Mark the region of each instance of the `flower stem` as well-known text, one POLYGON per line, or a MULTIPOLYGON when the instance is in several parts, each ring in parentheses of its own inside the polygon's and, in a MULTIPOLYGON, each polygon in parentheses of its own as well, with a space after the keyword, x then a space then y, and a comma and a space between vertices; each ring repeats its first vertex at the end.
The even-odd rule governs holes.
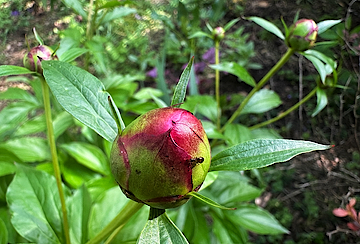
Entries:
POLYGON ((290 108, 284 112, 278 115, 278 116, 271 119, 255 125, 248 128, 251 130, 252 130, 265 126, 281 119, 286 116, 290 113, 298 108, 304 103, 308 101, 312 96, 316 94, 317 88, 316 86, 309 94, 297 103, 290 108))
MULTIPOLYGON (((217 107, 217 127, 219 130, 221 126, 220 123, 221 116, 220 99, 220 71, 217 69, 215 69, 215 92, 217 107)), ((219 45, 220 41, 219 40, 215 40, 215 65, 218 65, 219 63, 219 45)))
POLYGON ((141 207, 145 204, 135 202, 131 200, 130 200, 122 210, 105 228, 92 239, 85 244, 97 244, 99 243, 108 236, 120 226, 125 225, 130 218, 139 210, 141 209, 141 207))
POLYGON ((239 116, 241 112, 254 94, 261 89, 270 78, 285 64, 294 53, 295 52, 293 49, 289 48, 287 51, 271 70, 267 73, 251 91, 246 97, 223 127, 222 126, 221 131, 224 131, 225 127, 229 124, 230 124, 239 116))
POLYGON ((42 90, 43 94, 44 107, 46 120, 47 132, 48 140, 50 148, 54 173, 60 198, 62 214, 63 216, 63 225, 66 242, 68 244, 70 244, 69 226, 68 222, 66 206, 65 201, 65 197, 62 185, 61 174, 58 159, 54 133, 52 119, 51 111, 50 98, 49 89, 47 84, 43 77, 41 77, 42 90))

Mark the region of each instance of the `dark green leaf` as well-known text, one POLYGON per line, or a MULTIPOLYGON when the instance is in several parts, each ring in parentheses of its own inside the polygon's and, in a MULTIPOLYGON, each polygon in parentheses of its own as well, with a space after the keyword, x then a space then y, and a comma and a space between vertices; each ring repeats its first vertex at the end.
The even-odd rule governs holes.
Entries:
POLYGON ((265 210, 259 207, 250 205, 244 205, 233 211, 229 212, 224 212, 228 219, 235 225, 239 225, 253 232, 260 234, 268 234, 272 235, 289 233, 289 231, 282 226, 272 215, 265 210))
POLYGON ((328 101, 326 91, 320 88, 317 88, 316 92, 317 98, 317 105, 313 113, 312 112, 312 117, 316 116, 317 114, 325 108, 328 103, 328 101))
POLYGON ((280 39, 284 40, 285 38, 283 34, 278 27, 273 24, 270 22, 266 20, 259 17, 249 17, 245 19, 247 19, 253 21, 257 24, 263 28, 279 37, 280 39))
POLYGON ((191 192, 186 195, 188 195, 192 196, 201 201, 204 203, 217 208, 225 210, 234 210, 234 208, 229 208, 221 205, 217 203, 209 198, 204 196, 197 192, 191 192))
POLYGON ((0 239, 0 244, 8 244, 8 232, 5 224, 1 218, 0 219, 0 234, 1 232, 0 239))
MULTIPOLYGON (((55 178, 47 173, 23 166, 18 165, 18 170, 8 189, 7 196, 8 204, 12 213, 12 217, 11 221, 17 232, 30 241, 41 244, 51 244, 53 243, 60 244, 65 242, 63 231, 62 221, 61 206, 55 178)), ((66 195, 70 194, 65 187, 66 195)))
POLYGON ((112 116, 112 114, 108 99, 109 94, 105 90, 103 84, 94 76, 84 70, 61 61, 43 61, 42 63, 45 78, 52 92, 58 101, 64 108, 67 111, 84 124, 91 128, 108 141, 114 141, 118 131, 116 122, 112 116))
POLYGON ((17 66, 9 65, 1 65, 0 68, 0 77, 3 76, 13 75, 30 74, 34 73, 26 68, 17 66))
POLYGON ((274 91, 266 89, 261 89, 261 90, 257 92, 251 97, 249 101, 241 112, 241 114, 256 113, 256 114, 261 113, 267 112, 268 111, 279 106, 282 102, 280 98, 274 91))
POLYGON ((178 83, 175 89, 171 104, 171 106, 176 107, 180 107, 180 106, 184 101, 185 99, 188 82, 189 82, 190 74, 194 60, 194 57, 192 57, 189 62, 188 64, 182 73, 178 83))
POLYGON ((320 22, 317 24, 318 28, 318 34, 320 34, 324 32, 328 29, 337 24, 341 22, 343 20, 326 20, 321 22, 320 22))
POLYGON ((156 244, 169 243, 184 244, 188 244, 187 240, 181 232, 168 217, 166 212, 158 217, 151 220, 148 220, 136 244, 147 244, 151 243, 156 244))
POLYGON ((213 157, 210 169, 212 171, 217 171, 221 170, 234 171, 246 170, 264 167, 279 162, 284 162, 299 154, 317 150, 324 150, 329 149, 329 146, 318 144, 313 142, 296 140, 274 139, 276 140, 266 139, 259 139, 255 140, 251 140, 224 150, 213 157))
POLYGON ((86 243, 88 234, 88 221, 90 213, 91 205, 91 199, 87 189, 84 185, 80 189, 76 190, 72 197, 71 197, 67 203, 68 209, 69 220, 70 226, 69 225, 70 233, 71 243, 75 244, 79 244, 86 243))
POLYGON ((217 65, 209 65, 211 68, 226 72, 230 73, 236 76, 241 80, 248 84, 249 85, 254 87, 256 85, 255 81, 252 76, 248 73, 246 69, 237 63, 235 62, 225 62, 217 65))
POLYGON ((71 142, 66 144, 62 144, 60 147, 65 150, 74 158, 81 164, 99 173, 106 175, 110 175, 110 170, 109 163, 103 151, 99 148, 91 144, 86 143, 82 142, 71 142))

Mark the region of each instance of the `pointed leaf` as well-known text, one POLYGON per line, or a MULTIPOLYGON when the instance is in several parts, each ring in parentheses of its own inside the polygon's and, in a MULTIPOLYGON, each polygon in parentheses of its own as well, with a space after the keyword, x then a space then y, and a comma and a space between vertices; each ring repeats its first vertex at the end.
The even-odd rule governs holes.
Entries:
POLYGON ((87 143, 81 142, 71 142, 66 144, 62 144, 60 147, 65 150, 81 164, 96 172, 106 175, 110 175, 110 170, 109 163, 106 156, 103 151, 99 148, 93 145, 87 143))
POLYGON ((44 76, 53 94, 61 105, 72 115, 81 122, 91 128, 104 138, 110 142, 114 141, 118 131, 116 121, 112 116, 112 112, 108 100, 109 95, 106 91, 102 83, 94 76, 82 69, 60 61, 43 61, 42 66, 44 70, 44 76))
POLYGON ((316 116, 319 113, 325 108, 328 103, 327 95, 326 94, 325 90, 321 89, 322 88, 317 88, 316 92, 317 98, 317 105, 313 113, 312 112, 312 117, 316 116))
POLYGON ((171 106, 176 107, 180 107, 180 105, 184 102, 186 94, 186 92, 190 76, 190 74, 194 60, 194 57, 192 57, 189 62, 188 64, 182 73, 178 83, 176 86, 172 100, 171 105, 171 106))
POLYGON ((309 55, 305 53, 304 56, 309 60, 312 62, 319 74, 322 82, 324 83, 325 81, 327 72, 324 64, 320 59, 314 56, 310 55, 309 55))
POLYGON ((321 22, 320 22, 317 24, 318 28, 318 34, 320 34, 324 32, 328 29, 337 24, 341 22, 343 20, 326 20, 321 22))
POLYGON ((3 76, 13 75, 30 74, 34 73, 26 68, 12 65, 1 65, 0 68, 0 77, 3 76))
POLYGON ((71 62, 73 61, 80 56, 88 52, 88 50, 84 48, 72 48, 67 50, 63 53, 61 55, 59 58, 60 61, 67 62, 71 62))
POLYGON ((16 166, 13 164, 15 163, 5 162, 0 161, 0 177, 3 176, 10 174, 11 174, 15 173, 16 169, 16 166))
POLYGON ((257 168, 265 167, 278 162, 284 162, 289 160, 299 154, 312 151, 329 149, 329 146, 318 144, 313 142, 296 140, 277 139, 273 140, 269 139, 258 139, 245 142, 234 146, 224 150, 213 157, 210 171, 219 171, 223 170, 232 171, 236 171, 247 170, 257 168))
POLYGON ((38 41, 39 45, 44 45, 44 43, 41 37, 37 32, 35 27, 34 26, 33 31, 34 35, 36 40, 38 41))
POLYGON ((229 30, 232 26, 240 20, 240 18, 235 18, 237 19, 232 20, 225 25, 224 28, 225 31, 229 30))
POLYGON ((262 18, 258 17, 249 17, 245 19, 247 19, 253 21, 257 24, 263 28, 279 37, 280 39, 284 40, 285 38, 283 34, 279 28, 270 22, 262 18))
POLYGON ((251 86, 255 86, 256 85, 255 81, 252 76, 248 73, 246 69, 237 63, 235 62, 225 62, 217 65, 209 65, 211 68, 226 72, 230 73, 238 77, 238 78, 246 83, 251 86))
POLYGON ((169 218, 166 213, 165 213, 151 220, 148 220, 136 244, 146 244, 150 243, 155 244, 171 243, 182 244, 188 244, 187 240, 183 234, 169 218))
POLYGON ((233 210, 236 208, 229 208, 221 205, 217 203, 209 198, 204 196, 197 192, 190 192, 186 195, 188 195, 192 196, 201 201, 204 203, 217 208, 225 210, 233 210))
POLYGON ((249 101, 241 112, 241 114, 256 113, 256 114, 261 113, 267 112, 268 111, 279 106, 282 102, 279 96, 274 91, 266 89, 261 89, 261 90, 257 92, 251 97, 249 101))
MULTIPOLYGON (((18 170, 7 191, 7 198, 8 204, 12 213, 12 217, 11 221, 14 227, 20 235, 32 242, 37 243, 51 244, 64 243, 65 240, 63 232, 61 206, 55 178, 52 176, 42 171, 38 171, 32 168, 18 165, 18 170)), ((69 195, 69 192, 65 189, 65 193, 69 195)))
POLYGON ((212 37, 211 35, 201 31, 199 31, 193 34, 188 37, 190 39, 198 37, 205 37, 212 38, 212 37))
POLYGON ((270 234, 272 235, 289 233, 289 231, 282 226, 275 218, 275 217, 265 210, 257 206, 248 205, 244 205, 233 211, 229 212, 224 212, 227 217, 233 224, 241 226, 253 232, 260 234, 270 234))
POLYGON ((83 8, 83 6, 82 6, 80 1, 78 0, 63 0, 62 2, 69 8, 73 9, 75 13, 79 14, 80 15, 85 19, 87 19, 87 15, 83 8))
POLYGON ((0 239, 0 244, 8 244, 8 232, 5 224, 3 220, 0 217, 0 234, 1 232, 0 239))

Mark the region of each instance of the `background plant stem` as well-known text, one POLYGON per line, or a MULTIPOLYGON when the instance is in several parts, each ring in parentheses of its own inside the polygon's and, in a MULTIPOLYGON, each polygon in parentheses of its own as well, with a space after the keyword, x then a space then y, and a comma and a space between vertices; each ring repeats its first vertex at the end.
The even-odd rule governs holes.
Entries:
POLYGON ((141 209, 141 207, 145 204, 135 202, 131 200, 130 200, 122 210, 105 228, 92 239, 88 242, 85 244, 97 244, 99 243, 108 236, 114 231, 121 226, 126 224, 129 219, 139 210, 141 209))
POLYGON ((60 198, 61 203, 61 207, 63 218, 63 224, 64 232, 67 244, 70 244, 69 226, 68 222, 66 206, 64 193, 62 185, 61 174, 58 159, 54 133, 52 120, 50 100, 50 95, 48 86, 46 82, 42 76, 41 78, 42 89, 43 97, 45 114, 46 120, 47 132, 48 140, 51 152, 52 162, 58 190, 60 198))
POLYGON ((288 48, 288 50, 276 64, 259 82, 251 91, 245 98, 238 108, 233 114, 223 127, 221 129, 222 132, 228 124, 230 124, 238 117, 245 106, 249 101, 254 94, 261 89, 270 78, 285 64, 294 53, 294 49, 288 48))
POLYGON ((290 113, 298 108, 316 94, 317 88, 316 86, 309 94, 297 103, 290 108, 284 112, 278 115, 278 116, 271 119, 255 125, 248 128, 251 130, 252 130, 265 126, 281 119, 286 116, 290 113))
MULTIPOLYGON (((217 107, 217 127, 219 130, 221 126, 220 122, 221 116, 220 97, 220 71, 217 69, 215 69, 215 92, 217 107)), ((215 65, 218 65, 219 63, 219 40, 215 40, 215 65)))

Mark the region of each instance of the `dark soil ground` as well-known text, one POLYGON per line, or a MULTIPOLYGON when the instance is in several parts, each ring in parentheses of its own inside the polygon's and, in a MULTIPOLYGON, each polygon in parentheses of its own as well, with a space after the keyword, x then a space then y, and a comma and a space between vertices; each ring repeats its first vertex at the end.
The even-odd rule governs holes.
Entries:
MULTIPOLYGON (((351 220, 347 218, 339 218, 332 215, 332 209, 340 207, 344 207, 350 197, 359 196, 360 188, 360 180, 359 127, 357 121, 355 101, 356 89, 353 97, 348 98, 348 104, 342 108, 338 107, 339 101, 330 101, 330 106, 313 119, 310 115, 313 107, 304 107, 302 113, 295 112, 286 118, 270 126, 279 131, 284 138, 299 139, 305 139, 324 144, 333 144, 332 148, 326 151, 314 152, 299 156, 286 163, 276 165, 263 170, 264 181, 269 185, 261 198, 257 199, 257 203, 266 208, 280 220, 282 224, 290 230, 290 234, 280 238, 264 237, 252 235, 252 241, 258 243, 360 243, 360 236, 348 230, 346 223, 351 220)), ((300 18, 311 18, 318 22, 324 19, 340 19, 346 16, 349 1, 335 0, 331 1, 323 0, 316 1, 306 0, 293 1, 263 0, 247 1, 243 15, 250 16, 257 16, 272 20, 279 20, 282 16, 287 23, 291 22, 297 11, 301 9, 300 18)), ((57 22, 59 18, 56 11, 40 11, 33 13, 28 27, 21 27, 18 31, 9 33, 5 42, 0 45, 0 59, 3 64, 22 65, 22 59, 26 51, 24 36, 32 32, 31 27, 35 26, 40 33, 51 33, 54 27, 63 28, 62 24, 57 22)), ((246 27, 246 31, 251 34, 250 39, 255 42, 255 49, 258 54, 253 61, 261 64, 264 68, 251 74, 258 80, 271 68, 285 51, 286 47, 279 41, 275 39, 267 40, 259 39, 260 27, 251 24, 251 27, 246 27)), ((284 76, 274 77, 269 86, 278 93, 284 102, 279 111, 283 111, 290 107, 298 101, 299 93, 298 81, 285 80, 284 76)), ((298 57, 294 57, 283 69, 292 71, 296 77, 299 73, 299 66, 298 57)), ((224 93, 231 92, 240 92, 238 83, 231 86, 231 82, 221 88, 224 93)), ((305 74, 314 73, 314 67, 304 59, 302 70, 305 74)), ((353 19, 360 23, 360 2, 354 4, 353 19)), ((16 83, 5 83, 3 78, 0 82, 0 91, 12 85, 20 85, 16 83)), ((45 42, 51 44, 57 43, 56 35, 48 35, 45 42)), ((336 91, 334 98, 341 99, 341 91, 336 91)), ((312 88, 304 85, 304 94, 312 88)), ((231 19, 239 16, 226 16, 231 19)), ((310 103, 317 103, 314 98, 310 103)), ((360 203, 355 207, 360 210, 360 203)), ((247 90, 246 86, 240 89, 247 90)))

